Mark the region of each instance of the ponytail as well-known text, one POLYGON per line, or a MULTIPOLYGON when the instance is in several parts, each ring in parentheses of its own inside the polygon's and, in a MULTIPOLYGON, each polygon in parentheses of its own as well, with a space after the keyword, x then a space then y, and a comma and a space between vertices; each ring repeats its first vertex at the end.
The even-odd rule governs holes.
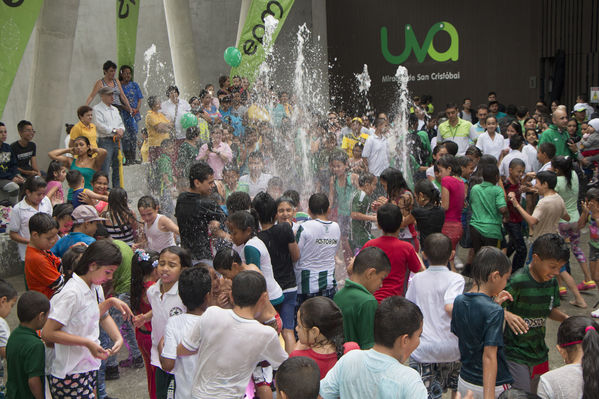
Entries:
POLYGON ((585 329, 584 337, 582 341, 583 356, 581 362, 583 374, 583 399, 594 399, 598 397, 599 389, 599 325, 590 319, 589 325, 585 329))

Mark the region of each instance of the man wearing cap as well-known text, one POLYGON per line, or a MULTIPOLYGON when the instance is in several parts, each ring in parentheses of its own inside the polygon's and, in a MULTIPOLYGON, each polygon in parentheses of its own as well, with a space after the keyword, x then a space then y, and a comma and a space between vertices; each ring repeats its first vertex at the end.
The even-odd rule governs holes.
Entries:
POLYGON ((573 108, 574 117, 578 124, 580 131, 580 125, 584 122, 588 120, 587 115, 587 110, 584 104, 580 103, 577 103, 573 108))
POLYGON ((369 136, 368 134, 362 131, 362 127, 363 123, 362 119, 358 117, 354 117, 351 122, 350 129, 344 136, 342 139, 341 149, 346 151, 346 152, 351 159, 354 146, 358 143, 364 145, 369 136))
POLYGON ((242 120, 240 116, 232 112, 231 98, 228 94, 220 98, 220 112, 222 117, 222 121, 226 122, 228 124, 233 127, 233 134, 238 137, 244 136, 245 129, 243 125, 242 120))
POLYGON ((549 142, 555 145, 556 149, 555 156, 572 156, 579 151, 575 143, 569 141, 570 138, 566 128, 568 123, 568 116, 565 110, 558 108, 552 113, 552 123, 547 130, 546 130, 541 134, 538 145, 549 142))
POLYGON ((72 212, 71 216, 73 220, 73 231, 59 239, 51 249, 52 253, 61 258, 67 250, 74 245, 82 243, 87 246, 96 241, 93 237, 97 228, 97 222, 106 220, 106 219, 99 217, 95 207, 88 205, 80 205, 72 212))
POLYGON ((96 129, 98 140, 98 147, 107 150, 107 155, 102 167, 103 171, 110 176, 110 167, 112 167, 112 179, 113 187, 120 187, 118 156, 119 147, 118 142, 123 136, 125 129, 119 110, 111 104, 113 100, 114 89, 107 87, 102 87, 99 91, 101 101, 93 107, 93 119, 96 129))
POLYGON ((576 103, 574 107, 573 111, 576 112, 576 109, 584 108, 585 110, 585 120, 589 120, 592 119, 592 115, 595 111, 593 107, 587 103, 588 99, 586 95, 584 94, 579 94, 576 99, 576 103))

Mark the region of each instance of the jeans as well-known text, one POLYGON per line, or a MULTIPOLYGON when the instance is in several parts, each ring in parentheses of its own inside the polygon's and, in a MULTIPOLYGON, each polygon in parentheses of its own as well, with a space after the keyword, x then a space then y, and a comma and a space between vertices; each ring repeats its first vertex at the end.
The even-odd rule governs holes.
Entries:
MULTIPOLYGON (((116 308, 112 307, 109 311, 110 315, 119 329, 129 352, 129 357, 135 359, 140 357, 141 355, 135 336, 135 331, 130 321, 125 321, 121 313, 116 308)), ((130 293, 122 293, 117 295, 117 298, 129 305, 130 305, 130 293)), ((108 359, 108 366, 117 366, 116 358, 116 354, 108 359)))
POLYGON ((508 233, 509 239, 507 246, 507 257, 511 256, 515 252, 512 262, 512 273, 524 266, 527 256, 527 251, 525 242, 523 237, 522 230, 522 223, 517 223, 509 222, 505 223, 505 227, 508 233))
POLYGON ((122 140, 122 149, 127 159, 131 158, 132 161, 135 157, 137 143, 138 125, 136 119, 132 116, 125 110, 120 110, 120 114, 124 124, 125 128, 125 132, 124 136, 122 140))
POLYGON ((98 138, 98 147, 105 149, 107 151, 107 155, 105 160, 102 166, 102 170, 110 177, 110 168, 112 167, 112 183, 113 188, 120 187, 119 168, 118 154, 119 150, 118 144, 110 137, 108 138, 98 138))

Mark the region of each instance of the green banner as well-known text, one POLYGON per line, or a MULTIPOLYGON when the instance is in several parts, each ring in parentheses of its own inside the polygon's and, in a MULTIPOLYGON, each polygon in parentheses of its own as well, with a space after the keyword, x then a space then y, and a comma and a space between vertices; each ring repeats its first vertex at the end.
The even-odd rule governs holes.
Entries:
POLYGON ((43 0, 0 0, 0 54, 2 54, 2 59, 0 62, 0 116, 2 115, 6 103, 17 71, 20 65, 25 50, 41 8, 43 0))
POLYGON ((116 14, 117 18, 116 22, 117 30, 117 58, 119 66, 123 65, 127 65, 134 67, 135 60, 136 46, 137 31, 139 11, 139 4, 141 0, 116 0, 116 14))
POLYGON ((265 55, 265 51, 263 45, 263 41, 265 33, 265 19, 269 14, 279 21, 277 26, 272 36, 271 45, 274 43, 295 0, 253 0, 250 6, 244 26, 237 47, 242 55, 241 64, 237 67, 232 68, 231 76, 237 75, 247 77, 251 84, 254 80, 260 64, 264 61, 265 55))

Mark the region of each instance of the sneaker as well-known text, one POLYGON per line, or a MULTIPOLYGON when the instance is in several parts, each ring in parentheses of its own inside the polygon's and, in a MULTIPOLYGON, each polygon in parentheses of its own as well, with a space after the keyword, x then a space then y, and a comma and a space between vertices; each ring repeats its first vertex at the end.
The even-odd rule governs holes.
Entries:
POLYGON ((577 287, 579 291, 584 291, 594 289, 596 288, 596 284, 594 280, 590 280, 588 281, 584 281, 579 284, 578 285, 577 287))
POLYGON ((567 291, 566 287, 561 287, 560 285, 559 289, 559 293, 560 297, 566 296, 567 295, 567 291))
POLYGON ((119 379, 120 377, 118 366, 114 366, 108 367, 107 365, 105 373, 105 379, 106 381, 115 380, 119 379))
POLYGON ((140 356, 134 359, 133 360, 133 368, 140 369, 145 367, 145 365, 143 357, 140 356))
POLYGON ((128 357, 128 358, 123 360, 119 362, 118 366, 123 368, 127 368, 132 367, 133 363, 133 359, 132 357, 128 357))
POLYGON ((595 318, 599 318, 599 308, 595 310, 596 311, 591 312, 591 316, 595 318))

